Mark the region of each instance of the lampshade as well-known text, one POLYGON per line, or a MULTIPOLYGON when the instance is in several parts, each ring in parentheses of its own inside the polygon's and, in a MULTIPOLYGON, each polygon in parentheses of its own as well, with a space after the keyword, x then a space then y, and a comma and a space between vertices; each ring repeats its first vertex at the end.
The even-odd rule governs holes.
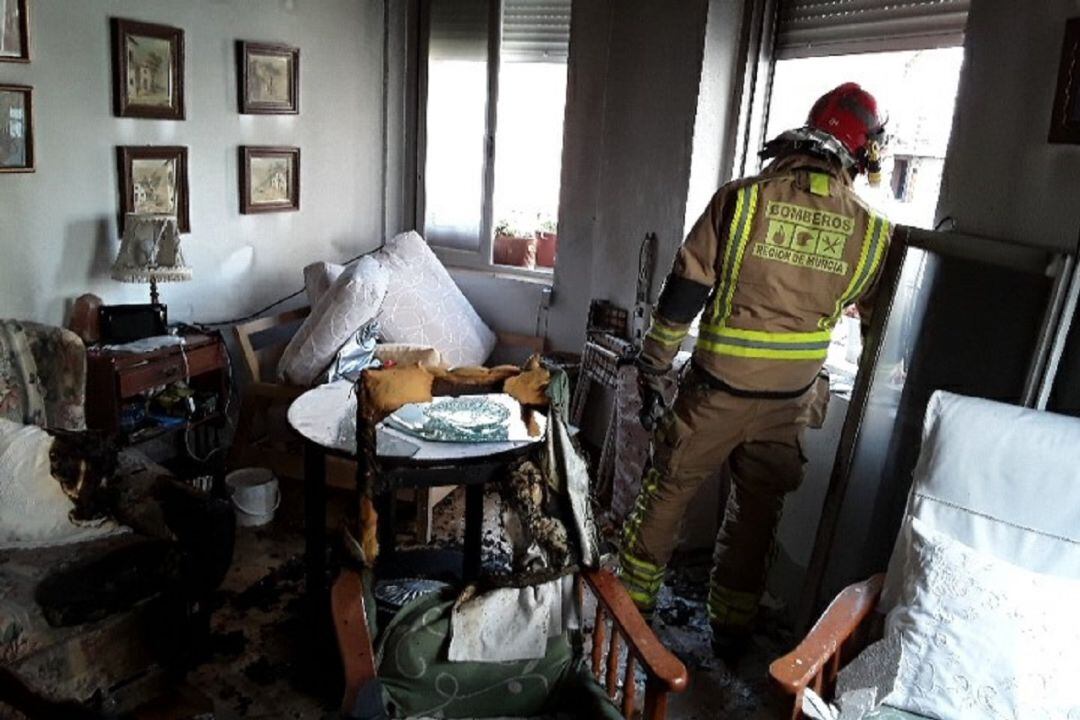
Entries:
POLYGON ((185 264, 180 245, 180 238, 176 217, 171 215, 126 213, 124 234, 119 252, 111 270, 111 278, 122 282, 173 281, 187 281, 192 279, 192 271, 185 264))

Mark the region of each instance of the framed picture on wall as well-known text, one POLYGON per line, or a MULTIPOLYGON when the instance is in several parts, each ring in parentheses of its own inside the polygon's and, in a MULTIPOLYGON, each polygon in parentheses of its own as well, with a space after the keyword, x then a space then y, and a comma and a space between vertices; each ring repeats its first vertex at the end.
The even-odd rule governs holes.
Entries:
POLYGON ((1049 136, 1050 143, 1063 143, 1080 144, 1080 18, 1074 18, 1067 21, 1065 31, 1049 136))
POLYGON ((296 147, 262 146, 240 146, 240 211, 245 214, 256 213, 292 211, 299 211, 300 184, 300 149, 296 147))
POLYGON ((243 41, 237 41, 237 65, 239 112, 243 114, 297 114, 299 110, 299 49, 288 45, 243 41))
POLYGON ((29 15, 28 0, 0 0, 0 62, 29 62, 29 15))
POLYGON ((28 86, 0 84, 0 173, 12 173, 33 172, 35 168, 34 159, 34 146, 32 88, 28 86))
POLYGON ((131 212, 176 215, 179 232, 190 232, 187 148, 180 146, 119 146, 117 150, 120 201, 118 229, 123 235, 125 214, 131 212))
POLYGON ((112 18, 113 103, 115 116, 123 117, 182 120, 185 116, 184 99, 184 34, 181 29, 117 18, 112 18))

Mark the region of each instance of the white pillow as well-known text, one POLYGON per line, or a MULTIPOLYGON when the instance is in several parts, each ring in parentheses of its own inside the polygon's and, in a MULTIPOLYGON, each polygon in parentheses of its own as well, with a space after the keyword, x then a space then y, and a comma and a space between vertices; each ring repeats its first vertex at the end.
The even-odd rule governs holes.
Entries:
POLYGON ((1076 615, 1080 604, 1080 581, 1035 573, 970 548, 913 517, 903 528, 910 540, 901 603, 887 615, 886 636, 899 634, 901 645, 900 666, 895 690, 883 700, 889 706, 933 717, 954 720, 1000 718, 1023 720, 1080 719, 1080 695, 1074 691, 1075 669, 1080 666, 1080 624, 1076 615))
POLYGON ((313 308, 325 293, 329 289, 345 270, 346 266, 338 264, 325 262, 316 262, 305 267, 303 273, 305 289, 310 304, 313 308))
POLYGON ((389 288, 378 316, 383 340, 394 343, 409 343, 434 347, 449 366, 482 365, 488 358, 496 343, 495 335, 478 315, 423 239, 415 232, 410 231, 391 238, 376 255, 389 274, 389 288))
POLYGON ((369 255, 364 257, 344 271, 321 297, 284 351, 278 366, 279 377, 291 383, 305 386, 313 384, 329 365, 342 345, 377 313, 386 293, 388 276, 378 261, 369 255))
POLYGON ((53 437, 37 426, 23 424, 0 418, 0 550, 30 548, 86 541, 128 531, 112 521, 82 525, 73 523, 68 515, 75 505, 51 473, 50 453, 53 437))

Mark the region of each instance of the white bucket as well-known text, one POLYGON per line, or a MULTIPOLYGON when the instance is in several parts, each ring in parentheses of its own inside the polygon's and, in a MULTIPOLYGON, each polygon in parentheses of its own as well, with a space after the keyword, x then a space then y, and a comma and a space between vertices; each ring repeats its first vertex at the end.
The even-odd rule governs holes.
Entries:
POLYGON ((278 482, 270 470, 263 468, 246 468, 231 472, 226 476, 225 481, 231 500, 237 511, 237 524, 246 527, 263 525, 272 520, 281 500, 278 482))

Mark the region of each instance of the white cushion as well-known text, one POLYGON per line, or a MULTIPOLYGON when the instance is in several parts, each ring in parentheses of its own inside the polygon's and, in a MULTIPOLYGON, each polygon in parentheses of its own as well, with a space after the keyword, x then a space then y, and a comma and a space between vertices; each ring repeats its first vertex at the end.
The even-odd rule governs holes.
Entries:
POLYGON ((375 258, 369 255, 364 257, 344 271, 321 297, 284 351, 278 366, 279 377, 293 384, 309 386, 325 371, 343 344, 376 315, 387 291, 388 275, 375 258))
POLYGON ((304 267, 303 274, 306 294, 310 304, 313 308, 345 270, 346 266, 338 264, 325 262, 316 262, 304 267))
POLYGON ((928 716, 953 720, 1000 718, 1039 720, 1080 718, 1080 695, 1073 690, 1075 668, 1080 666, 1080 627, 1075 614, 1080 605, 1080 581, 1037 574, 966 546, 912 518, 905 529, 911 544, 900 603, 887 617, 886 637, 900 637, 900 664, 896 686, 883 700, 887 705, 928 716))
POLYGON ((64 492, 59 482, 51 473, 50 451, 53 443, 53 437, 37 426, 23 425, 0 417, 0 550, 29 548, 86 541, 127 531, 112 521, 77 524, 71 521, 69 515, 75 504, 64 492))
MULTIPOLYGON (((939 391, 933 395, 927 409, 920 458, 915 470, 906 513, 977 550, 1036 572, 1078 579, 1080 575, 1080 419, 939 391)), ((886 610, 895 604, 899 591, 900 569, 904 566, 907 543, 899 536, 890 562, 881 607, 886 610)))
POLYGON ((385 299, 377 317, 380 323, 382 339, 388 342, 418 344, 434 347, 449 366, 482 365, 488 358, 496 343, 495 335, 478 315, 423 239, 415 232, 410 231, 391 238, 376 255, 389 274, 389 284, 385 299))

